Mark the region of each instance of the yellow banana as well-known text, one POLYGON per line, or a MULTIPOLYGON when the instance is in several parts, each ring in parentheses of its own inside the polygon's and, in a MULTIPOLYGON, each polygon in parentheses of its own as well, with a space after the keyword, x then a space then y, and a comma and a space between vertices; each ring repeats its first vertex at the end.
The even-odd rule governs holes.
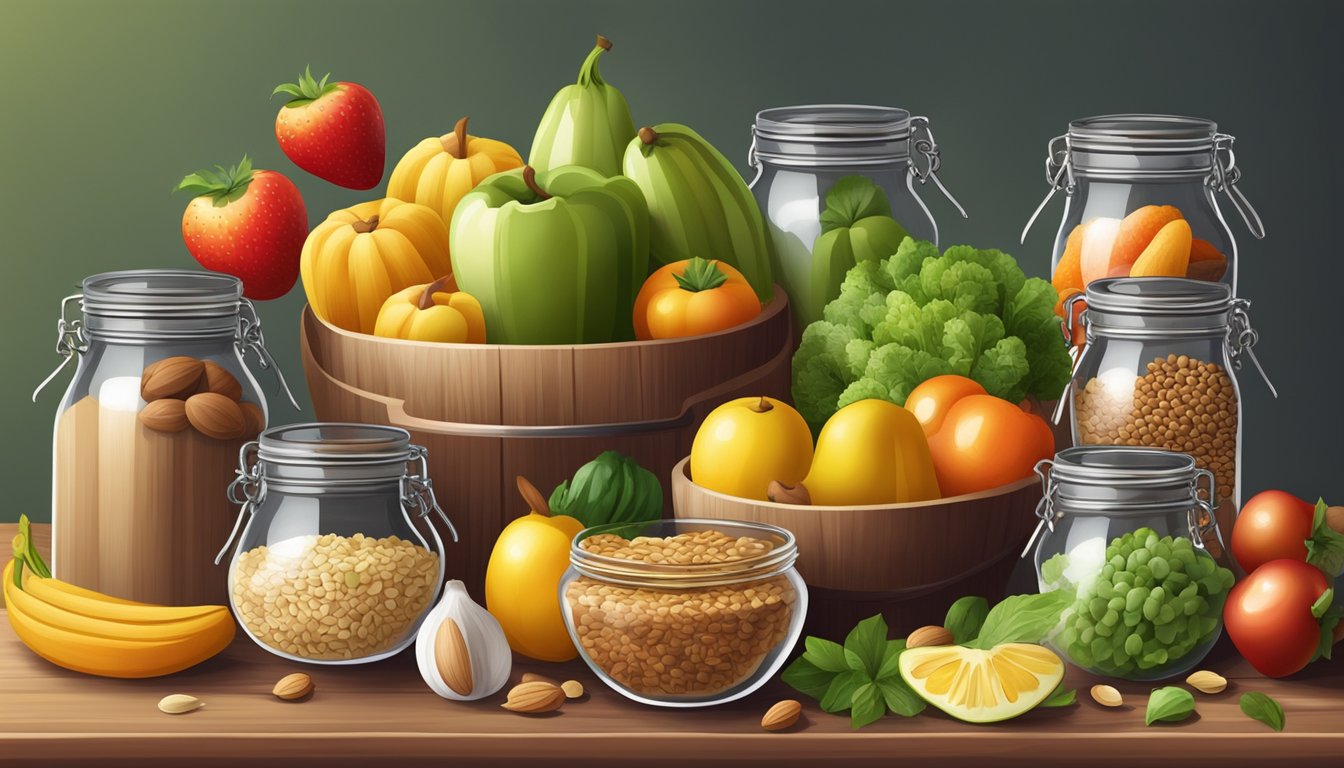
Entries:
POLYGON ((193 637, 212 629, 214 624, 221 622, 232 623, 233 619, 227 608, 217 605, 212 612, 197 617, 175 621, 142 623, 114 621, 73 613, 44 602, 23 589, 11 588, 5 593, 7 604, 36 620, 55 627, 82 634, 99 637, 134 640, 161 641, 193 637))
POLYGON ((132 601, 96 592, 67 582, 51 579, 45 583, 52 588, 70 594, 104 601, 110 603, 132 606, 154 607, 154 604, 132 601))
MULTIPOLYGON (((12 583, 15 563, 11 562, 3 572, 3 587, 9 621, 17 636, 35 653, 54 664, 79 672, 107 677, 138 678, 166 675, 191 667, 215 655, 229 645, 234 635, 235 625, 225 610, 222 619, 209 622, 197 633, 185 636, 148 639, 126 636, 101 636, 50 624, 29 613, 34 604, 45 605, 12 583)), ((180 621, 145 625, 123 624, 131 634, 150 628, 159 629, 179 625, 180 621)), ((71 615, 62 620, 68 625, 89 620, 87 616, 71 615)), ((115 622, 98 619, 100 628, 109 629, 115 622)), ((47 605, 43 611, 60 613, 59 609, 47 605)), ((24 580, 25 584, 36 580, 29 573, 24 580)))
POLYGON ((24 576, 22 589, 40 601, 69 612, 93 618, 124 622, 140 623, 171 622, 211 615, 220 610, 221 606, 184 606, 136 605, 107 601, 103 595, 96 593, 92 597, 56 588, 52 585, 53 579, 44 579, 29 572, 24 576))

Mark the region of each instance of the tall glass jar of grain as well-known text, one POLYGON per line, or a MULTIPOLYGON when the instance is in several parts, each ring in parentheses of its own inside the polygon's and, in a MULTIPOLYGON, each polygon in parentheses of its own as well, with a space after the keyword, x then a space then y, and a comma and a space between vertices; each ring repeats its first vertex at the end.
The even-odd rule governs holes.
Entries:
POLYGON ((167 604, 223 603, 224 579, 208 564, 220 537, 227 533, 234 511, 220 489, 230 481, 240 446, 262 430, 268 417, 266 399, 244 361, 245 353, 255 353, 263 369, 275 365, 265 347, 258 318, 238 279, 215 273, 180 270, 133 270, 92 275, 83 281, 82 292, 63 300, 56 348, 66 360, 38 389, 39 393, 71 360, 78 359, 76 371, 57 412, 53 455, 53 571, 60 579, 126 599, 167 604), (78 300, 83 318, 67 317, 66 312, 78 300))
POLYGON ((436 511, 456 541, 457 533, 436 500, 427 472, 425 448, 411 444, 409 432, 396 428, 361 424, 315 423, 272 427, 240 450, 237 477, 229 488, 229 497, 241 506, 233 533, 215 560, 224 558, 244 522, 237 550, 228 571, 230 603, 244 631, 262 648, 290 660, 323 664, 351 664, 375 661, 398 653, 413 641, 420 622, 433 605, 444 580, 443 543, 435 527, 424 518, 436 511))
POLYGON ((757 173, 750 186, 766 220, 776 261, 775 274, 788 293, 798 334, 820 317, 825 304, 836 297, 847 270, 858 260, 890 257, 905 236, 938 243, 940 230, 917 189, 931 180, 964 218, 966 214, 938 177, 942 154, 930 131, 928 119, 894 107, 822 104, 765 109, 757 114, 748 162, 757 173))
MULTIPOLYGON (((1252 349, 1259 338, 1249 323, 1249 300, 1233 299, 1228 284, 1176 278, 1118 278, 1093 281, 1082 295, 1071 298, 1066 306, 1085 299, 1087 307, 1078 318, 1086 337, 1071 383, 1074 443, 1079 446, 1098 445, 1150 446, 1192 455, 1198 467, 1211 471, 1216 481, 1216 519, 1222 530, 1230 531, 1239 507, 1240 450, 1242 417, 1237 372, 1248 358, 1264 378, 1252 349)), ((1219 557, 1217 542, 1209 541, 1210 548, 1219 557)))

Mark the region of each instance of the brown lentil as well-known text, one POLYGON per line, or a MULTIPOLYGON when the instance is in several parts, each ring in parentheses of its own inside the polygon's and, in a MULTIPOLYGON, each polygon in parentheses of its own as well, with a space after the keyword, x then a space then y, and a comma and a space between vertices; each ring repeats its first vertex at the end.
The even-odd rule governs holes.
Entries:
POLYGON ((439 565, 436 554, 400 537, 372 538, 359 533, 349 537, 333 535, 295 537, 271 546, 260 546, 240 554, 230 578, 233 602, 241 623, 262 643, 289 654, 315 660, 336 660, 366 657, 388 649, 404 639, 432 598, 439 565))
POLYGON ((1213 472, 1217 487, 1220 525, 1230 525, 1236 478, 1238 414, 1238 398, 1232 378, 1222 366, 1183 355, 1170 354, 1147 363, 1144 375, 1134 377, 1132 390, 1120 383, 1112 372, 1088 380, 1074 399, 1079 438, 1083 444, 1146 446, 1190 454, 1198 465, 1213 472))
MULTIPOLYGON (((635 693, 660 697, 704 697, 730 689, 751 677, 765 659, 787 636, 797 594, 791 582, 782 575, 760 580, 707 587, 657 589, 618 586, 585 576, 578 577, 565 590, 576 632, 586 655, 618 683, 635 693)), ((732 565, 772 551, 771 542, 748 537, 734 537, 712 530, 665 537, 638 537, 630 541, 609 533, 587 538, 579 545, 593 554, 624 560, 681 565, 727 565, 725 577, 732 573, 732 565)))

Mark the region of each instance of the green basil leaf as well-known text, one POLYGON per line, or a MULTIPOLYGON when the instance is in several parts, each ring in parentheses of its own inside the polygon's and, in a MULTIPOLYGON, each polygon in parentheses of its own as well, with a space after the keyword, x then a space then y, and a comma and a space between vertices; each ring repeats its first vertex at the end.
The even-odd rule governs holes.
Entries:
POLYGON ((826 693, 835 676, 834 673, 821 669, 805 658, 798 658, 780 675, 783 682, 798 691, 814 699, 820 700, 826 693))
POLYGON ((852 670, 838 674, 834 677, 820 701, 820 708, 829 713, 843 712, 851 708, 854 692, 866 683, 871 682, 865 673, 852 670))
POLYGON ((552 513, 574 517, 587 527, 613 523, 641 523, 661 519, 663 503, 661 484, 655 475, 642 467, 633 459, 615 451, 606 451, 578 469, 571 480, 565 481, 555 488, 548 500, 552 513))
POLYGON ((1312 658, 1312 662, 1320 659, 1331 660, 1332 656, 1332 649, 1335 642, 1334 635, 1334 630, 1341 620, 1344 611, 1339 606, 1335 606, 1320 620, 1320 631, 1317 649, 1312 658))
POLYGON ((1154 689, 1150 695, 1145 714, 1145 724, 1150 726, 1155 722, 1178 722, 1184 720, 1194 713, 1195 707, 1193 695, 1184 688, 1169 686, 1161 688, 1154 689))
POLYGON ((886 714, 886 706, 882 694, 877 685, 871 682, 866 682, 854 691, 851 704, 851 728, 857 730, 878 720, 886 714))
POLYGON ((899 679, 899 659, 901 654, 905 649, 905 639, 894 639, 887 642, 882 661, 873 679, 879 680, 895 676, 899 679))
POLYGON ((923 711, 927 703, 907 685, 901 677, 898 675, 893 677, 885 677, 876 681, 888 709, 895 714, 905 717, 913 717, 923 711))
POLYGON ((1308 555, 1307 562, 1319 568, 1330 577, 1338 577, 1344 570, 1344 536, 1332 529, 1327 522, 1327 506, 1323 499, 1319 499, 1315 508, 1312 535, 1306 542, 1308 555))
POLYGON ((806 652, 803 656, 820 669, 832 672, 841 672, 849 670, 843 647, 837 643, 820 638, 810 636, 805 639, 806 652))
POLYGON ((865 672, 869 679, 875 678, 882 663, 887 643, 888 626, 880 613, 862 621, 850 632, 844 643, 845 654, 850 669, 865 672))
POLYGON ((1061 614, 1073 601, 1073 595, 1066 590, 1057 590, 1043 594, 1017 595, 1009 597, 997 604, 987 615, 975 641, 966 645, 986 650, 1001 644, 1014 642, 1029 643, 1038 643, 1053 629, 1058 625, 1061 614))
POLYGON ((1243 694, 1238 703, 1242 712, 1251 718, 1265 724, 1277 732, 1281 732, 1285 726, 1285 714, 1280 704, 1268 695, 1253 691, 1243 694))
POLYGON ((955 643, 960 644, 970 642, 978 636, 989 611, 989 607, 986 599, 978 596, 967 596, 959 599, 948 609, 944 623, 944 627, 953 635, 955 643))
POLYGON ((1062 681, 1048 698, 1038 705, 1040 707, 1063 707, 1073 705, 1076 700, 1076 689, 1065 689, 1062 681))

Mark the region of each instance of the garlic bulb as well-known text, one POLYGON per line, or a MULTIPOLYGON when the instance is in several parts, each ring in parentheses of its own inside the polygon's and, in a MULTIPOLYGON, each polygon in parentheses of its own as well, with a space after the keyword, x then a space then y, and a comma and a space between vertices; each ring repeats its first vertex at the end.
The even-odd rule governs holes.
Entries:
POLYGON ((418 632, 416 642, 416 656, 419 669, 427 685, 440 696, 451 700, 468 701, 483 698, 500 690, 508 680, 512 663, 511 650, 499 622, 484 608, 472 601, 462 581, 454 580, 446 584, 440 602, 430 611, 418 632))

